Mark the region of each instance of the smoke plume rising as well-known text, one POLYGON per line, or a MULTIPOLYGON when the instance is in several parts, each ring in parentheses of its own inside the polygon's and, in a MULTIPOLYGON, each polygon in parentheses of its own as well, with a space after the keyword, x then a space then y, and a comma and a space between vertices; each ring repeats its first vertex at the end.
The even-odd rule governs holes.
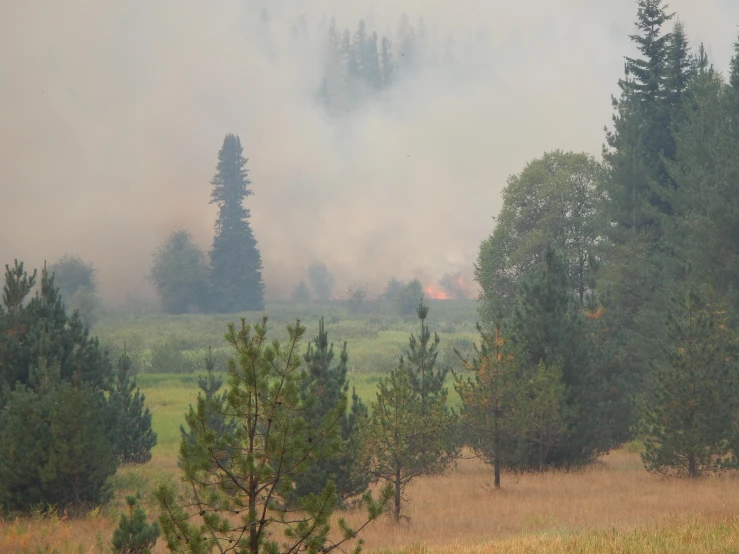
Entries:
MULTIPOLYGON (((610 122, 610 97, 623 70, 623 55, 634 55, 627 35, 633 31, 635 1, 539 0, 523 3, 458 0, 360 0, 198 1, 39 0, 4 4, 0 21, 0 106, 0 263, 9 263, 16 257, 35 267, 69 252, 78 254, 98 267, 102 293, 111 300, 142 289, 154 249, 176 225, 190 230, 206 250, 212 241, 215 208, 208 203, 217 152, 227 131, 240 134, 255 194, 246 200, 262 255, 268 298, 286 297, 314 259, 324 260, 343 287, 358 281, 379 289, 391 276, 433 283, 460 272, 469 280, 480 241, 491 232, 507 176, 520 170, 527 161, 555 148, 600 154, 604 125, 610 122), (360 109, 339 117, 328 115, 314 97, 322 79, 326 21, 335 16, 338 28, 354 28, 363 17, 371 30, 393 37, 403 12, 415 25, 421 16, 430 35, 443 44, 450 33, 457 45, 453 72, 427 67, 364 102, 360 109), (294 33, 303 15, 306 31, 294 33)), ((670 4, 685 23, 693 46, 704 40, 713 64, 722 71, 727 67, 739 17, 739 2, 728 0, 676 0, 670 4)))

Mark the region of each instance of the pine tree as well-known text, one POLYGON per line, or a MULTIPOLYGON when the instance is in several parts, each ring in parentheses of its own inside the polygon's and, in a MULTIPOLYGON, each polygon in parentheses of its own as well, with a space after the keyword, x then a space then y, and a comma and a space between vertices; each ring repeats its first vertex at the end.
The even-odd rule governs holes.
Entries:
POLYGON ((43 267, 38 290, 30 301, 25 301, 34 284, 36 272, 29 276, 20 262, 12 268, 6 266, 6 280, 0 314, 0 507, 11 510, 26 511, 40 503, 79 509, 104 502, 109 497, 108 478, 115 473, 118 463, 113 444, 115 411, 110 400, 112 370, 107 356, 76 314, 68 317, 51 274, 43 267))
POLYGON ((372 405, 371 416, 362 433, 362 441, 371 458, 371 472, 375 480, 391 484, 394 492, 394 507, 393 514, 396 521, 402 517, 402 507, 405 487, 418 476, 442 474, 456 459, 457 448, 451 447, 447 439, 455 423, 446 407, 446 391, 429 400, 424 408, 421 401, 421 395, 413 385, 411 373, 401 359, 400 366, 378 382, 377 400, 372 405))
MULTIPOLYGON (((366 464, 367 460, 362 455, 357 435, 359 427, 367 417, 367 409, 357 395, 353 391, 351 405, 341 422, 341 447, 334 456, 316 460, 295 482, 295 492, 297 496, 303 496, 309 493, 319 494, 329 480, 333 480, 338 494, 342 501, 360 494, 366 490, 370 480, 366 464)), ((348 356, 346 343, 344 343, 338 359, 335 359, 333 344, 329 342, 328 333, 325 329, 324 318, 320 319, 318 333, 308 348, 304 357, 307 367, 305 384, 301 387, 301 396, 305 409, 304 416, 309 425, 318 430, 340 405, 348 405, 349 384, 347 380, 348 356)))
POLYGON ((160 534, 160 529, 158 523, 149 524, 146 520, 146 513, 138 504, 138 497, 128 495, 125 500, 128 506, 128 515, 122 513, 118 528, 113 532, 112 547, 116 554, 150 554, 150 549, 154 547, 160 534))
POLYGON ((160 523, 170 549, 206 552, 224 546, 251 554, 303 552, 328 552, 356 539, 360 529, 383 513, 391 493, 386 489, 376 501, 368 491, 363 498, 367 513, 366 523, 359 528, 350 528, 342 518, 338 523, 340 534, 331 536, 332 516, 340 501, 333 484, 329 482, 318 495, 310 495, 297 499, 298 509, 293 509, 293 484, 315 460, 335 454, 341 446, 340 429, 346 406, 342 401, 317 430, 304 419, 300 392, 303 381, 298 351, 305 329, 299 322, 287 328, 288 341, 267 340, 267 321, 264 317, 261 323, 251 327, 242 319, 239 330, 231 323, 226 338, 236 356, 229 361, 226 413, 238 421, 238 430, 232 434, 219 434, 210 427, 204 398, 200 397, 196 408, 186 416, 192 441, 183 435, 180 450, 180 464, 187 487, 184 491, 166 484, 160 486, 156 494, 162 513, 160 523))
POLYGON ((414 388, 420 395, 423 410, 429 400, 443 392, 445 382, 448 372, 448 368, 436 368, 436 363, 438 356, 438 348, 440 341, 438 334, 434 333, 433 340, 426 320, 430 308, 421 301, 418 305, 416 311, 420 324, 420 331, 418 337, 412 334, 409 339, 409 345, 405 355, 406 364, 410 373, 411 382, 414 388))
POLYGON ((475 345, 475 358, 471 361, 463 360, 464 367, 474 373, 474 379, 464 379, 460 376, 456 376, 455 388, 459 395, 462 403, 460 428, 465 435, 466 441, 477 456, 487 463, 493 466, 495 489, 501 488, 501 472, 504 467, 517 467, 516 452, 516 445, 523 430, 523 422, 521 416, 522 391, 515 358, 509 346, 506 346, 500 330, 500 326, 496 326, 494 333, 485 333, 478 323, 478 330, 481 337, 480 346, 475 345))
POLYGON ((730 76, 729 83, 733 90, 735 95, 739 95, 739 37, 733 46, 734 54, 731 60, 730 69, 730 76))
POLYGON ((110 402, 115 414, 114 435, 115 453, 123 463, 143 464, 151 460, 151 450, 157 442, 157 435, 152 429, 152 416, 148 408, 144 407, 145 395, 141 393, 131 372, 131 360, 127 353, 124 344, 124 351, 118 360, 116 381, 110 397, 110 402))
POLYGON ((218 157, 217 173, 211 182, 213 189, 211 196, 211 203, 215 203, 219 209, 219 215, 215 226, 216 232, 211 253, 211 264, 210 277, 212 298, 210 305, 212 311, 221 313, 251 310, 262 310, 264 306, 264 285, 261 274, 262 266, 261 257, 249 222, 250 211, 243 206, 243 199, 253 193, 249 187, 250 183, 245 166, 248 160, 243 157, 243 150, 239 137, 228 133, 225 138, 218 157))
POLYGON ((667 321, 668 339, 664 347, 666 351, 665 362, 656 369, 649 397, 644 406, 644 423, 646 428, 645 451, 642 456, 646 468, 653 472, 697 477, 706 472, 720 469, 729 461, 734 429, 734 410, 739 373, 739 361, 734 343, 718 306, 709 303, 704 292, 688 281, 684 295, 675 299, 667 321))
MULTIPOLYGON (((198 407, 189 406, 189 417, 194 417, 201 401, 203 413, 209 430, 219 436, 226 437, 233 437, 238 429, 236 421, 228 415, 227 410, 228 402, 227 391, 220 392, 223 385, 223 379, 215 375, 215 358, 212 353, 213 348, 209 347, 207 356, 204 360, 207 375, 198 379, 198 385, 200 389, 198 393, 198 407)), ((184 426, 180 426, 181 437, 194 445, 197 441, 196 435, 191 431, 186 430, 184 426)), ((228 452, 224 450, 224 455, 228 452)))

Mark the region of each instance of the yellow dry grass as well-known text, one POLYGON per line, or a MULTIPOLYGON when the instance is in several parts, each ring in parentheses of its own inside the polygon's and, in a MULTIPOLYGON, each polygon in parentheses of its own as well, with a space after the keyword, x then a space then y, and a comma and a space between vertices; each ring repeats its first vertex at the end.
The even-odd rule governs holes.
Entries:
MULTIPOLYGON (((385 519, 374 523, 365 530, 366 551, 394 551, 412 554, 506 552, 610 552, 739 552, 739 479, 730 475, 691 481, 662 478, 647 474, 641 466, 638 454, 622 450, 606 456, 595 466, 580 471, 514 475, 503 474, 503 490, 490 489, 490 469, 476 460, 462 459, 455 470, 444 476, 419 479, 409 487, 406 510, 410 520, 397 524, 385 519)), ((0 552, 36 552, 39 547, 44 551, 96 553, 105 551, 117 522, 116 509, 108 509, 83 519, 43 518, 0 522, 0 552)), ((175 451, 160 450, 147 468, 123 468, 123 473, 142 472, 169 473, 175 470, 175 451)), ((346 519, 358 521, 362 514, 349 512, 346 519)), ((167 552, 160 539, 155 552, 167 552)))

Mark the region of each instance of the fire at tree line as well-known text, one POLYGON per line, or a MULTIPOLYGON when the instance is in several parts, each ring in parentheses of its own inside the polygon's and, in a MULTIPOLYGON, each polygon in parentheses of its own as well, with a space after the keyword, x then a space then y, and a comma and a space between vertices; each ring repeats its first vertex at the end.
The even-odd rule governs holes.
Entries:
MULTIPOLYGON (((152 526, 132 496, 112 543, 120 551, 145 552, 161 534, 172 551, 325 552, 358 540, 361 528, 387 511, 396 521, 404 517, 405 489, 415 477, 444 473, 467 448, 489 465, 497 489, 506 470, 535 471, 582 466, 631 439, 643 443, 642 461, 649 472, 690 477, 739 468, 739 41, 727 77, 714 70, 702 46, 691 52, 683 27, 658 0, 641 0, 633 38, 641 57, 628 58, 601 162, 586 154, 557 151, 544 154, 509 179, 495 230, 481 245, 475 271, 480 290, 479 345, 452 370, 437 363, 440 342, 420 283, 391 281, 379 302, 394 302, 400 314, 416 316, 418 325, 396 367, 382 368, 375 400, 367 407, 348 386, 348 344, 335 351, 323 322, 308 346, 300 320, 289 326, 286 341, 271 340, 268 320, 229 324, 224 338, 233 353, 223 378, 209 355, 197 400, 186 415, 178 458, 183 481, 156 489, 159 518, 152 526), (365 524, 352 528, 341 518, 332 531, 332 513, 344 507, 367 510, 365 524), (461 407, 452 410, 447 401, 450 385, 460 395, 461 407)), ((42 503, 79 511, 107 502, 111 495, 109 479, 122 463, 146 464, 157 439, 125 351, 114 362, 90 334, 83 307, 95 304, 93 266, 69 255, 40 273, 27 271, 21 262, 6 266, 0 321, 0 504, 5 514, 26 513, 42 503)), ((228 312, 264 309, 260 255, 243 200, 251 194, 239 137, 227 135, 220 151, 211 200, 220 208, 209 263, 185 231, 176 230, 155 255, 151 276, 166 312, 228 312)), ((309 283, 296 286, 295 300, 331 299, 334 281, 326 267, 318 262, 309 268, 309 283)), ((346 301, 350 310, 373 309, 365 291, 352 291, 346 301)))

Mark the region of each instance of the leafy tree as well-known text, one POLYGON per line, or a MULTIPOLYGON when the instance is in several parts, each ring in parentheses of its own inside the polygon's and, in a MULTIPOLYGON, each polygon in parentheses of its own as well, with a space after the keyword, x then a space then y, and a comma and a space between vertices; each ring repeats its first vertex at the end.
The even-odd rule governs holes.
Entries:
POLYGON ((195 243, 190 233, 181 229, 175 229, 153 255, 154 260, 150 272, 150 280, 154 285, 162 302, 165 313, 178 314, 195 312, 203 308, 206 301, 208 289, 207 270, 204 253, 195 243))
POLYGON ((352 284, 347 291, 347 296, 348 312, 351 314, 359 314, 367 311, 369 307, 369 295, 367 287, 361 284, 352 284))
POLYGON ((603 231, 601 205, 603 200, 601 185, 602 168, 591 156, 581 153, 554 151, 528 163, 520 174, 510 177, 503 193, 504 202, 494 232, 482 243, 476 267, 476 278, 483 291, 480 313, 483 321, 490 324, 510 315, 516 302, 517 283, 521 278, 531 274, 543 259, 547 248, 554 246, 562 253, 569 279, 569 286, 577 294, 582 306, 592 287, 592 275, 597 256, 597 246, 602 239, 603 231))
POLYGON ((211 289, 210 310, 219 313, 233 312, 249 310, 262 310, 264 306, 264 284, 262 280, 262 267, 261 256, 249 221, 251 212, 243 206, 244 199, 253 194, 245 165, 248 160, 243 157, 243 150, 239 137, 232 134, 227 134, 218 155, 217 172, 212 181, 211 203, 218 205, 219 213, 215 228, 216 232, 210 256, 210 279, 211 289))
MULTIPOLYGON (((297 496, 304 496, 309 493, 319 494, 329 480, 333 480, 337 493, 342 501, 362 493, 369 484, 369 477, 366 458, 362 452, 358 434, 359 427, 367 417, 367 409, 357 395, 353 391, 350 408, 341 422, 341 446, 334 456, 317 459, 300 475, 295 484, 295 492, 297 496)), ((337 360, 335 356, 333 346, 329 341, 323 318, 320 319, 318 334, 309 345, 304 358, 307 368, 304 384, 301 388, 301 396, 305 409, 305 417, 308 424, 318 432, 334 411, 343 404, 348 404, 349 384, 347 380, 348 356, 345 342, 337 360)))
POLYGON ((730 459, 734 425, 733 421, 739 365, 735 343, 719 307, 710 303, 703 292, 688 281, 684 295, 675 299, 667 321, 668 340, 664 346, 666 350, 665 363, 661 364, 654 373, 650 395, 644 405, 645 449, 642 458, 648 471, 696 477, 707 471, 721 469, 730 459))
POLYGON ((118 360, 115 384, 110 397, 110 401, 115 417, 115 453, 123 463, 143 464, 151 460, 151 450, 157 442, 157 435, 152 429, 152 416, 148 408, 144 407, 145 395, 141 393, 131 372, 131 360, 124 347, 124 351, 118 360))
POLYGON ((187 424, 195 442, 183 437, 180 450, 180 464, 187 489, 179 491, 168 485, 161 485, 156 493, 162 512, 160 522, 170 549, 203 552, 226 548, 256 554, 263 551, 272 553, 327 552, 357 538, 357 533, 370 521, 380 516, 389 498, 387 491, 377 502, 368 491, 364 497, 368 512, 368 520, 357 529, 350 528, 342 518, 338 520, 342 538, 330 539, 332 515, 340 500, 332 481, 319 494, 298 498, 298 511, 291 510, 285 502, 292 497, 292 484, 315 460, 332 455, 341 447, 340 429, 346 406, 343 400, 317 430, 304 419, 300 390, 303 382, 298 348, 305 331, 299 321, 287 328, 289 339, 285 344, 267 340, 266 317, 259 325, 248 326, 242 318, 240 329, 230 324, 226 339, 235 351, 235 359, 229 361, 229 379, 226 414, 239 422, 235 433, 216 433, 210 426, 205 400, 201 395, 195 409, 187 415, 187 424))
POLYGON ((378 382, 377 400, 372 405, 371 416, 362 433, 362 441, 371 458, 370 470, 375 480, 391 484, 394 492, 394 507, 393 514, 396 521, 400 519, 405 489, 410 482, 419 476, 443 473, 456 458, 456 448, 451 447, 447 439, 454 424, 453 420, 445 405, 447 396, 445 390, 429 401, 424 409, 420 394, 413 384, 412 374, 401 359, 400 366, 378 382))
POLYGON ((96 294, 98 286, 97 278, 95 274, 97 270, 90 263, 86 262, 80 257, 76 255, 64 254, 63 256, 48 267, 49 272, 53 274, 55 283, 58 288, 63 300, 68 300, 72 298, 77 291, 84 287, 88 291, 96 294))
POLYGON ((308 286, 305 282, 301 280, 299 284, 295 288, 292 294, 292 299, 297 302, 307 302, 311 300, 311 292, 308 286))
POLYGON ((403 282, 395 278, 391 278, 387 283, 385 288, 382 294, 382 299, 390 301, 394 301, 396 298, 402 291, 405 286, 403 282))
POLYGON ((308 276, 311 287, 317 299, 321 301, 325 301, 331 298, 335 285, 335 279, 323 262, 315 261, 308 267, 308 276))
POLYGON ((126 554, 150 554, 151 550, 155 545, 160 533, 160 529, 158 523, 149 524, 146 519, 146 513, 138 504, 138 498, 130 495, 125 498, 129 510, 128 515, 122 513, 118 528, 113 532, 112 547, 115 553, 126 554))
POLYGON ((413 279, 404 285, 403 289, 395 296, 395 301, 399 314, 403 317, 407 316, 413 313, 417 307, 423 300, 424 296, 423 287, 419 279, 413 279))
POLYGON ((516 443, 522 432, 523 427, 521 410, 522 394, 515 361, 515 357, 505 344, 498 325, 493 333, 487 333, 478 325, 481 337, 480 346, 475 345, 476 356, 471 361, 462 359, 464 366, 469 370, 474 372, 474 379, 455 375, 455 388, 462 402, 461 419, 460 427, 475 455, 493 467, 495 488, 501 488, 501 468, 516 466, 516 443))

